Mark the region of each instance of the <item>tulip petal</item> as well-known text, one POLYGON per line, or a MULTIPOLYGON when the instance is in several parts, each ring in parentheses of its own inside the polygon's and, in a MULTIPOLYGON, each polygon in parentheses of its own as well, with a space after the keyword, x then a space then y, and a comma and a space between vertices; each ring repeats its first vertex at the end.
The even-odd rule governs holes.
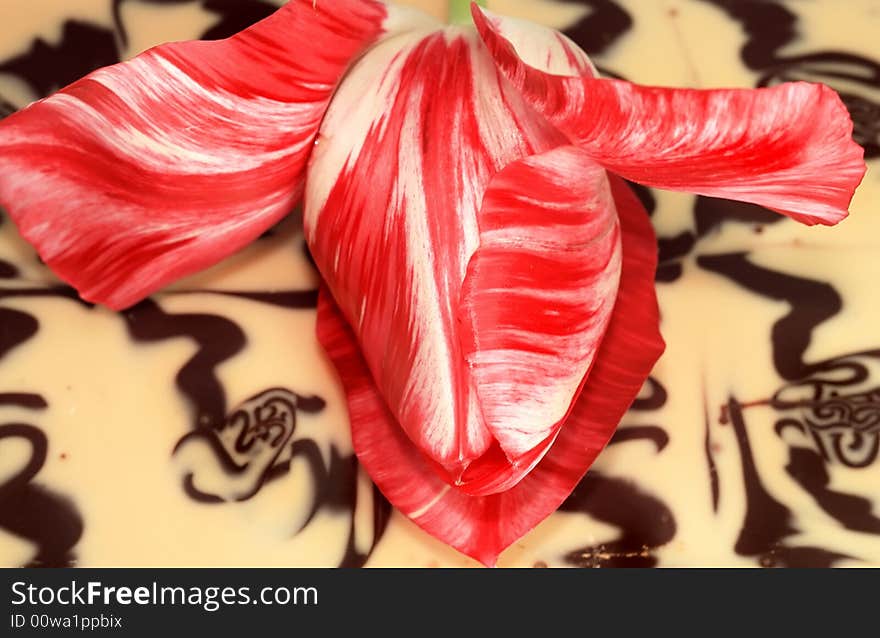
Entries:
POLYGON ((568 145, 512 164, 492 178, 477 219, 480 231, 480 246, 469 262, 459 311, 463 354, 470 369, 485 423, 513 465, 552 435, 567 415, 580 389, 607 326, 617 292, 620 269, 620 239, 616 213, 605 170, 576 148, 568 145))
POLYGON ((553 75, 594 77, 599 75, 587 54, 573 41, 557 30, 529 21, 512 17, 505 17, 494 25, 501 36, 513 45, 519 58, 529 66, 553 75))
POLYGON ((526 477, 510 490, 488 496, 471 496, 449 485, 398 426, 373 381, 354 334, 327 291, 323 290, 319 302, 317 336, 339 373, 347 398, 355 451, 363 467, 391 503, 428 533, 488 566, 495 563, 499 553, 558 508, 584 474, 608 441, 665 347, 659 332, 659 316, 653 281, 656 264, 656 242, 648 217, 637 198, 621 180, 613 177, 611 185, 620 221, 623 257, 619 292, 609 326, 586 384, 572 412, 548 453, 526 477))
POLYGON ((250 242, 292 209, 300 197, 305 163, 333 90, 353 59, 379 38, 408 26, 399 11, 374 0, 339 0, 332 3, 294 0, 271 16, 231 38, 219 41, 174 43, 156 47, 130 61, 102 69, 0 122, 0 201, 49 266, 78 289, 84 298, 119 309, 128 306, 168 283, 213 264, 250 242))
POLYGON ((532 106, 607 169, 631 180, 655 187, 755 203, 785 214, 803 223, 833 225, 845 217, 853 194, 866 170, 862 148, 851 139, 853 126, 846 107, 834 91, 827 86, 802 82, 782 84, 771 88, 707 90, 644 87, 622 81, 552 75, 525 63, 512 42, 504 37, 506 19, 473 6, 473 16, 480 34, 502 72, 510 79, 532 106))
POLYGON ((367 364, 397 422, 413 442, 455 483, 473 461, 490 451, 495 441, 485 422, 463 352, 459 308, 469 261, 481 243, 478 213, 492 176, 514 162, 564 144, 565 138, 533 112, 497 70, 473 29, 450 29, 433 33, 402 36, 375 47, 350 71, 328 110, 309 168, 304 219, 306 236, 319 270, 355 333, 367 364))

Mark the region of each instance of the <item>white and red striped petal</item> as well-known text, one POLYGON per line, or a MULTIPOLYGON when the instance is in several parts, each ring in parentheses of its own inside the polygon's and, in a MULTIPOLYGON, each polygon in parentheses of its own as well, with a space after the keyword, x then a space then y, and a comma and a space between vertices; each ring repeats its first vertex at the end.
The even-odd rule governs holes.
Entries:
POLYGON ((559 31, 530 21, 512 17, 505 17, 494 22, 494 26, 502 37, 513 45, 519 58, 527 65, 553 75, 594 77, 598 75, 595 67, 585 52, 575 43, 559 31))
POLYGON ((175 279, 207 267, 250 242, 291 209, 300 197, 305 164, 331 95, 346 69, 366 48, 388 34, 408 28, 411 16, 375 0, 336 0, 332 3, 294 0, 273 15, 226 41, 174 43, 156 47, 128 62, 105 68, 0 122, 0 202, 51 268, 78 289, 84 298, 116 308, 126 307, 175 279))
POLYGON ((469 262, 459 310, 463 356, 470 370, 485 423, 509 460, 516 462, 554 434, 577 396, 606 328, 617 292, 620 268, 620 243, 617 216, 605 171, 576 147, 566 146, 513 163, 492 178, 477 217, 481 243, 469 262))
POLYGON ((554 511, 574 488, 609 439, 662 352, 663 342, 658 329, 659 318, 653 280, 656 263, 656 242, 647 214, 625 184, 615 177, 612 186, 621 224, 623 259, 619 293, 608 331, 601 345, 587 383, 572 412, 548 453, 518 484, 505 492, 484 496, 471 496, 446 482, 399 427, 383 400, 359 349, 356 336, 325 290, 319 301, 318 338, 337 368, 347 395, 355 452, 370 476, 394 506, 430 534, 487 565, 494 565, 499 553, 554 511))
POLYGON ((805 224, 835 224, 846 216, 851 199, 866 169, 861 148, 852 140, 852 123, 846 108, 835 92, 823 84, 789 83, 766 89, 697 90, 644 87, 621 81, 551 75, 527 63, 506 35, 508 19, 488 13, 473 4, 473 16, 479 32, 502 72, 515 84, 532 106, 610 171, 646 185, 744 201, 774 209, 805 224))
POLYGON ((453 28, 443 31, 399 37, 373 48, 352 70, 331 103, 309 168, 305 217, 306 235, 320 271, 356 334, 366 361, 387 404, 405 433, 455 483, 470 464, 491 450, 496 441, 485 419, 461 337, 459 305, 469 262, 482 242, 478 213, 491 176, 516 161, 557 147, 565 138, 532 112, 497 70, 473 30, 453 28))

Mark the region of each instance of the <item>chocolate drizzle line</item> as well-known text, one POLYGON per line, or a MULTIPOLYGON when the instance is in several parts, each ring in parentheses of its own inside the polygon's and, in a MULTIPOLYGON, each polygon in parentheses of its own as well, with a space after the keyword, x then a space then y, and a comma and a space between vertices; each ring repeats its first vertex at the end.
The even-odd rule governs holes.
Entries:
POLYGON ((655 279, 659 282, 668 283, 675 281, 682 275, 683 267, 677 260, 687 255, 693 250, 696 240, 692 232, 685 231, 673 237, 658 237, 658 244, 659 253, 658 266, 655 279))
POLYGON ((760 555, 768 552, 779 544, 783 538, 797 532, 790 522, 791 512, 768 493, 761 482, 746 429, 741 406, 732 397, 728 402, 728 413, 740 453, 747 508, 743 525, 734 550, 740 554, 750 556, 760 555))
POLYGON ((240 352, 246 344, 245 334, 235 322, 220 316, 208 314, 168 314, 154 301, 148 298, 120 315, 126 323, 131 337, 138 342, 150 343, 176 337, 190 337, 200 346, 195 355, 183 366, 175 378, 177 386, 194 408, 196 426, 216 427, 224 422, 226 411, 226 399, 224 390, 216 375, 216 366, 240 352))
MULTIPOLYGON (((41 395, 33 393, 0 393, 0 406, 14 406, 36 410, 44 409, 48 407, 48 403, 41 395)), ((0 317, 0 322, 2 322, 2 317, 0 317)))
POLYGON ((94 307, 93 303, 83 300, 73 288, 63 285, 57 285, 38 288, 10 288, 0 289, 0 299, 17 297, 22 298, 47 297, 59 297, 69 299, 75 301, 88 308, 94 307))
POLYGON ((15 278, 19 276, 19 271, 17 267, 13 264, 4 260, 0 260, 0 278, 5 279, 11 279, 15 278))
POLYGON ((92 71, 120 61, 114 31, 86 23, 71 20, 64 23, 61 40, 58 45, 49 44, 41 38, 35 39, 29 50, 17 56, 0 63, 0 73, 8 73, 16 75, 29 85, 37 97, 44 97, 57 90, 78 80, 92 71))
POLYGON ((292 309, 312 309, 317 307, 318 289, 313 289, 303 290, 261 291, 239 291, 211 290, 173 291, 165 294, 185 294, 189 293, 200 294, 212 294, 236 297, 255 301, 271 305, 292 309))
POLYGON ((746 253, 731 253, 727 254, 697 257, 697 264, 707 270, 723 275, 751 291, 768 298, 788 302, 791 306, 791 311, 772 326, 772 335, 774 364, 780 376, 787 380, 795 380, 805 377, 821 367, 804 363, 803 356, 810 343, 813 330, 823 322, 839 313, 843 307, 840 295, 831 285, 763 268, 750 262, 746 253))
POLYGON ((724 222, 733 221, 763 226, 779 223, 785 220, 784 216, 757 205, 702 196, 697 196, 694 206, 694 213, 696 236, 701 239, 719 230, 724 222))
MULTIPOLYGON (((754 293, 790 304, 791 310, 774 324, 771 330, 775 366, 780 375, 796 387, 812 387, 818 399, 823 384, 838 387, 851 386, 865 382, 869 376, 868 369, 857 358, 878 356, 876 351, 850 354, 813 364, 808 363, 803 359, 814 328, 842 310, 842 301, 836 290, 827 284, 768 270, 752 264, 744 253, 722 255, 698 257, 698 262, 702 267, 727 277, 754 293), (821 375, 832 371, 849 373, 845 378, 826 379, 821 375)), ((742 555, 758 556, 761 564, 780 566, 828 565, 848 556, 820 548, 786 547, 782 541, 795 532, 791 511, 773 498, 762 484, 748 438, 743 411, 746 405, 731 397, 725 411, 729 423, 733 426, 740 452, 747 500, 747 511, 735 550, 742 555)), ((880 533, 879 520, 871 514, 871 502, 861 497, 832 491, 828 487, 830 479, 822 454, 805 448, 790 446, 787 472, 826 512, 846 528, 869 533, 880 533)), ((765 405, 778 410, 787 410, 800 405, 787 403, 781 398, 781 391, 771 399, 749 402, 753 406, 765 405)), ((775 425, 778 434, 791 425, 801 428, 802 424, 788 416, 775 425)), ((832 397, 845 408, 848 397, 836 395, 832 397)), ((807 407, 820 409, 819 403, 807 407)))
POLYGON ((623 479, 608 477, 596 470, 591 470, 561 506, 560 510, 586 513, 596 520, 614 525, 621 530, 619 538, 611 542, 587 546, 570 552, 563 557, 569 564, 580 567, 654 567, 658 562, 653 550, 670 542, 676 534, 676 524, 671 510, 659 499, 642 491, 631 482, 623 479))
POLYGON ((203 0, 203 5, 207 10, 220 16, 220 21, 203 34, 202 39, 220 39, 228 37, 271 15, 278 9, 278 5, 259 0, 203 0))
POLYGON ((32 425, 17 423, 0 425, 0 448, 3 439, 22 438, 28 441, 32 451, 26 466, 15 475, 0 485, 0 527, 37 545, 37 554, 25 567, 68 567, 73 565, 75 560, 72 550, 83 533, 83 522, 70 500, 32 482, 46 461, 48 442, 44 433, 32 425))
MULTIPOLYGON (((17 111, 17 107, 9 102, 6 98, 0 97, 0 119, 7 117, 17 111)), ((2 224, 2 216, 0 216, 0 224, 2 224)))
POLYGON ((871 370, 880 365, 880 350, 874 349, 835 357, 816 364, 811 375, 792 382, 781 388, 765 403, 781 414, 774 427, 780 438, 789 429, 793 429, 810 440, 827 463, 839 463, 854 470, 870 467, 880 453, 880 389, 871 378, 871 370))
POLYGON ((711 423, 706 395, 704 389, 703 396, 704 420, 704 451, 706 456, 710 483, 712 504, 713 512, 717 512, 720 499, 720 489, 719 478, 712 448, 711 431, 711 423))
POLYGON ((614 434, 609 444, 610 445, 636 440, 650 440, 655 446, 658 453, 664 450, 669 442, 669 435, 662 427, 654 425, 643 425, 639 426, 621 426, 614 434))
MULTIPOLYGON (((32 482, 42 468, 46 460, 48 445, 47 437, 37 426, 21 423, 0 424, 0 455, 4 439, 23 438, 30 444, 31 454, 24 468, 0 485, 0 528, 30 541, 37 547, 37 553, 26 566, 63 567, 72 565, 75 560, 73 550, 83 531, 82 519, 70 500, 32 482)), ((32 338, 38 332, 39 324, 36 318, 22 311, 0 307, 0 360, 16 347, 32 338)), ((0 407, 11 406, 38 410, 47 408, 47 402, 42 396, 32 393, 0 393, 0 407)))
POLYGON ((647 396, 644 396, 640 393, 630 406, 630 410, 643 411, 649 411, 658 409, 662 407, 666 404, 668 398, 668 394, 664 386, 654 377, 650 376, 645 382, 645 386, 649 392, 647 396))
POLYGON ((748 37, 741 51, 742 60, 750 69, 758 69, 778 63, 777 51, 794 40, 797 34, 796 27, 797 17, 783 6, 771 0, 702 0, 702 1, 719 7, 735 20, 741 23, 748 37))
POLYGON ((316 490, 311 511, 299 530, 304 529, 323 506, 333 511, 350 513, 351 518, 348 538, 344 555, 339 564, 340 567, 359 567, 363 566, 384 533, 390 519, 391 505, 376 487, 372 488, 373 537, 368 551, 362 552, 357 549, 355 523, 355 513, 357 506, 357 486, 358 464, 355 455, 345 457, 341 456, 335 446, 330 445, 330 462, 326 465, 318 443, 311 439, 299 439, 293 445, 293 458, 301 458, 306 461, 312 474, 316 490))
POLYGON ((880 534, 880 518, 872 514, 872 504, 870 500, 857 496, 834 491, 829 488, 830 479, 825 462, 820 454, 811 449, 795 447, 789 449, 789 461, 786 467, 787 473, 807 491, 811 494, 821 508, 840 522, 846 528, 856 531, 875 534, 880 534))
POLYGON ((175 446, 172 454, 176 454, 188 444, 195 442, 202 443, 209 447, 223 472, 230 477, 251 478, 252 484, 241 494, 241 488, 233 495, 227 496, 205 492, 195 485, 193 471, 184 475, 184 490, 193 499, 203 503, 218 503, 231 500, 238 501, 249 500, 259 492, 263 485, 286 474, 289 470, 292 457, 284 459, 284 455, 295 434, 298 412, 315 414, 323 410, 325 406, 324 400, 316 396, 302 396, 283 388, 270 388, 248 399, 228 416, 222 424, 216 427, 200 427, 182 437, 175 446), (220 439, 221 435, 229 433, 238 434, 233 438, 220 439))
MULTIPOLYGON (((174 448, 177 452, 185 443, 195 440, 206 441, 222 470, 229 476, 241 474, 246 468, 234 460, 215 434, 237 414, 226 416, 226 395, 216 375, 216 366, 240 352, 246 344, 246 335, 232 319, 210 314, 167 314, 154 300, 146 300, 123 314, 131 335, 136 341, 153 342, 180 336, 189 336, 199 345, 199 349, 177 374, 177 386, 196 408, 195 429, 183 437, 174 448)), ((331 445, 329 465, 325 465, 318 443, 308 438, 293 439, 292 427, 283 445, 290 445, 290 456, 285 460, 270 462, 259 476, 251 490, 234 500, 245 500, 256 496, 263 485, 287 473, 294 459, 302 458, 306 461, 312 475, 314 488, 311 510, 302 527, 308 526, 320 508, 347 513, 351 516, 350 530, 341 566, 362 566, 385 531, 390 513, 390 504, 375 490, 373 497, 374 536, 369 550, 365 553, 358 550, 355 535, 355 509, 357 505, 357 463, 354 455, 344 458, 331 445)), ((311 308, 315 302, 313 291, 260 292, 210 291, 215 293, 231 295, 290 308, 311 308)), ((295 410, 314 413, 324 409, 324 400, 318 397, 304 397, 283 389, 269 389, 250 399, 245 404, 273 393, 286 392, 295 410)), ((194 474, 190 472, 184 476, 184 492, 198 503, 219 505, 227 501, 222 495, 205 492, 196 486, 194 474)), ((237 439, 240 443, 243 430, 237 439)))
MULTIPOLYGON (((584 513, 597 520, 616 526, 620 531, 619 537, 612 542, 586 546, 566 553, 563 560, 578 567, 652 567, 658 563, 653 550, 671 541, 676 532, 676 524, 670 508, 656 496, 647 493, 629 480, 608 477, 596 469, 591 469, 561 506, 560 511, 584 513)), ((657 425, 620 425, 608 445, 616 445, 638 440, 650 440, 659 454, 666 448, 670 439, 666 429, 657 425)), ((630 410, 644 412, 659 410, 666 404, 668 397, 666 389, 656 378, 649 376, 642 391, 631 406, 630 410)))
POLYGON ((31 338, 38 331, 39 325, 38 320, 29 314, 13 309, 0 307, 0 359, 15 347, 31 338))
MULTIPOLYGON (((191 337, 199 348, 177 374, 176 385, 194 407, 194 430, 183 438, 178 446, 191 437, 204 437, 207 432, 222 425, 226 419, 226 394, 216 375, 216 366, 239 353, 246 344, 246 336, 238 324, 224 317, 210 314, 174 314, 165 312, 154 300, 148 299, 120 315, 134 341, 149 343, 177 337, 191 337)), ((293 441, 289 459, 268 467, 246 499, 254 496, 264 484, 285 474, 294 458, 306 458, 316 488, 306 526, 321 507, 348 512, 351 517, 350 530, 341 566, 362 566, 386 529, 391 506, 377 491, 373 495, 374 536, 367 552, 359 551, 355 536, 354 513, 357 505, 356 460, 354 456, 343 458, 332 448, 330 465, 326 467, 317 444, 309 438, 293 441)), ((0 308, 0 356, 37 332, 38 323, 31 315, 7 308, 0 308)), ((315 306, 315 291, 198 291, 238 297, 291 309, 307 309, 315 306)), ((19 297, 58 296, 91 307, 68 286, 41 289, 31 288, 0 289, 0 298, 19 297)), ((27 496, 24 501, 17 501, 25 510, 31 503, 44 502, 67 508, 50 515, 60 520, 80 521, 74 544, 81 533, 82 524, 78 514, 68 503, 40 488, 35 488, 41 496, 27 496)), ((56 559, 72 532, 69 525, 58 529, 68 535, 55 537, 50 549, 42 550, 34 564, 65 564, 56 559)), ((20 393, 0 393, 0 403, 35 408, 46 407, 42 397, 20 393)), ((184 491, 195 500, 204 503, 221 503, 222 497, 198 491, 190 474, 185 477, 184 491)), ((301 397, 297 395, 297 409, 307 412, 323 410, 324 402, 318 397, 301 397)), ((233 472, 240 468, 219 444, 213 446, 215 457, 226 471, 233 472)), ((36 513, 25 511, 22 515, 29 521, 36 513)), ((45 436, 39 429, 32 428, 40 436, 45 436)), ((9 525, 21 525, 13 520, 9 525)))
MULTIPOLYGON (((635 440, 651 440, 654 444, 658 453, 664 450, 669 442, 669 435, 663 427, 656 425, 624 425, 619 426, 608 445, 635 440)), ((659 409, 665 405, 668 397, 667 391, 661 383, 654 377, 649 377, 646 381, 642 392, 633 402, 630 407, 630 411, 653 411, 659 409), (647 396, 643 393, 647 389, 647 396)))
POLYGON ((629 13, 619 5, 611 0, 566 0, 567 2, 590 6, 591 11, 581 20, 566 30, 566 34, 571 38, 590 56, 598 56, 606 52, 618 39, 632 28, 633 20, 629 13))
POLYGON ((293 462, 301 459, 309 469, 313 491, 309 512, 294 536, 307 527, 321 509, 350 515, 350 525, 344 553, 339 565, 343 567, 358 567, 363 565, 384 533, 389 519, 391 506, 373 487, 371 508, 373 524, 372 537, 367 551, 358 550, 356 531, 358 465, 355 455, 342 456, 334 445, 330 444, 328 464, 316 440, 306 437, 294 438, 297 412, 314 414, 323 410, 325 403, 320 397, 304 397, 282 388, 272 388, 250 398, 228 416, 221 428, 201 427, 184 436, 175 447, 175 455, 190 444, 207 444, 223 473, 232 480, 246 479, 249 473, 252 481, 246 490, 234 483, 235 493, 223 488, 224 493, 209 492, 197 486, 194 471, 187 472, 184 477, 184 491, 195 501, 206 504, 220 504, 251 499, 257 495, 264 485, 288 473, 293 462), (235 436, 222 439, 220 435, 231 430, 235 436), (260 440, 261 448, 253 447, 260 440))
POLYGON ((783 544, 784 539, 797 531, 791 524, 792 512, 772 497, 761 482, 746 430, 742 408, 732 397, 727 404, 728 414, 739 446, 746 497, 747 509, 741 532, 735 545, 735 551, 742 555, 757 557, 760 565, 764 567, 827 567, 842 559, 851 558, 850 556, 815 547, 790 547, 783 544))

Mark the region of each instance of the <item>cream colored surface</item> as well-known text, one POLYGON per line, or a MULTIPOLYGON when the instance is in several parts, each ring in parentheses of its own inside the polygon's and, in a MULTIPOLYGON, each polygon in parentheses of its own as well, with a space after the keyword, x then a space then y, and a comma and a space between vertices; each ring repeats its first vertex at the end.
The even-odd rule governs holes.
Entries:
MULTIPOLYGON (((88 309, 63 298, 4 299, 2 305, 40 317, 40 334, 14 350, 0 364, 0 388, 43 392, 51 408, 35 416, 15 408, 2 408, 3 422, 28 418, 48 433, 49 457, 38 482, 72 496, 87 525, 75 552, 81 565, 335 565, 341 557, 349 525, 348 515, 323 509, 314 522, 297 534, 310 504, 311 478, 301 462, 244 504, 196 504, 181 491, 181 473, 196 466, 204 483, 223 482, 211 458, 194 448, 172 458, 173 445, 192 427, 188 406, 174 384, 174 376, 196 349, 187 337, 140 345, 132 341, 121 318, 103 309, 88 309)), ((746 507, 740 454, 732 427, 720 423, 720 408, 732 394, 744 400, 766 398, 767 390, 785 384, 771 367, 749 364, 772 359, 768 328, 790 309, 787 303, 766 300, 698 266, 687 256, 682 280, 659 288, 667 351, 654 373, 671 392, 664 408, 648 413, 630 412, 625 425, 662 423, 671 439, 661 455, 648 440, 610 446, 594 467, 605 476, 637 481, 641 489, 660 496, 674 514, 677 530, 674 540, 656 551, 662 565, 754 565, 756 559, 737 555, 733 549, 746 507), (714 513, 704 443, 707 418, 722 497, 714 513)), ((267 387, 282 386, 326 398, 327 408, 316 416, 301 415, 298 432, 319 441, 326 459, 331 445, 350 453, 347 419, 339 387, 313 336, 314 313, 192 290, 278 290, 313 288, 316 277, 303 257, 298 227, 290 221, 279 233, 157 297, 165 311, 214 313, 234 317, 248 335, 246 350, 218 366, 230 407, 267 387)), ((746 224, 731 224, 702 240, 702 253, 753 249, 752 262, 832 283, 844 297, 846 310, 820 326, 805 359, 812 361, 877 346, 880 306, 877 302, 880 171, 875 163, 855 199, 852 218, 834 229, 808 229, 784 220, 758 235, 746 224)), ((737 61, 744 33, 715 7, 691 0, 621 0, 637 23, 599 62, 635 81, 661 85, 750 86, 755 75, 737 61)), ((766 406, 749 410, 747 425, 756 459, 768 490, 795 512, 796 543, 822 545, 880 565, 880 536, 844 529, 783 473, 789 441, 773 434, 774 413, 766 406)), ((565 551, 616 540, 621 530, 579 512, 554 515, 501 556, 501 566, 562 565, 565 551)), ((58 38, 61 18, 73 16, 110 26, 105 4, 96 0, 19 0, 0 3, 0 57, 28 48, 32 37, 58 38)), ((125 56, 164 40, 192 37, 211 25, 212 16, 193 3, 170 7, 132 1, 124 3, 122 17, 132 36, 125 56)), ((813 39, 877 56, 878 2, 857 0, 841 12, 832 1, 803 8, 813 39)), ((396 514, 368 564, 376 566, 475 565, 396 514)), ((563 28, 589 13, 583 6, 548 0, 494 0, 489 8, 563 28)), ((0 230, 0 258, 19 264, 31 284, 54 280, 7 223, 0 230)), ((692 195, 662 193, 654 219, 660 233, 671 236, 690 227, 692 195)), ((837 467, 831 485, 873 499, 874 514, 880 515, 879 471, 837 467)), ((25 540, 0 530, 0 566, 26 563, 34 550, 25 540)), ((26 461, 27 445, 0 441, 0 482, 26 461)), ((369 538, 368 488, 362 478, 357 514, 358 544, 369 538)), ((31 99, 12 79, 2 77, 0 94, 17 96, 19 106, 31 99)), ((423 0, 415 3, 442 15, 440 3, 423 0)))

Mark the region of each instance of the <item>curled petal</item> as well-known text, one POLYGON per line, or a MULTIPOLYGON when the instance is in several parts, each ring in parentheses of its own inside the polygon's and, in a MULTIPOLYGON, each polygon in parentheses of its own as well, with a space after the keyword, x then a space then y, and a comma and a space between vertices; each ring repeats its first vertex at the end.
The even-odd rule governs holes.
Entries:
POLYGON ((852 140, 852 124, 847 109, 833 90, 824 85, 796 82, 765 89, 698 90, 645 87, 621 81, 551 75, 524 62, 514 45, 504 37, 506 19, 485 12, 474 4, 473 13, 478 30, 500 69, 517 87, 533 107, 608 170, 646 185, 756 203, 777 211, 806 224, 835 224, 846 216, 852 196, 866 169, 861 148, 852 140))
POLYGON ((505 454, 500 467, 507 480, 499 485, 496 471, 490 485, 476 487, 487 480, 484 464, 474 464, 460 477, 460 485, 472 493, 506 490, 530 470, 553 440, 579 392, 606 329, 617 292, 620 269, 620 242, 617 216, 605 171, 578 149, 568 145, 511 164, 492 178, 477 217, 481 244, 469 262, 459 310, 464 361, 468 364, 485 423, 505 454))
POLYGON ((78 289, 83 297, 116 308, 126 307, 175 279, 205 268, 245 245, 293 208, 300 196, 303 170, 324 112, 339 79, 356 56, 388 32, 404 27, 401 17, 376 0, 349 0, 315 3, 310 0, 294 0, 273 15, 226 41, 172 43, 157 47, 127 62, 102 69, 0 122, 0 201, 49 266, 78 289))
POLYGON ((611 436, 663 350, 653 278, 656 265, 656 242, 648 217, 635 196, 621 180, 613 178, 612 188, 620 220, 623 258, 619 292, 610 325, 598 353, 588 380, 568 419, 549 451, 530 473, 509 490, 486 496, 471 496, 448 484, 402 431, 382 399, 358 348, 356 336, 325 289, 319 301, 317 336, 339 373, 347 398, 356 455, 378 487, 397 508, 427 532, 486 565, 494 565, 499 553, 554 511, 572 491, 611 436))

